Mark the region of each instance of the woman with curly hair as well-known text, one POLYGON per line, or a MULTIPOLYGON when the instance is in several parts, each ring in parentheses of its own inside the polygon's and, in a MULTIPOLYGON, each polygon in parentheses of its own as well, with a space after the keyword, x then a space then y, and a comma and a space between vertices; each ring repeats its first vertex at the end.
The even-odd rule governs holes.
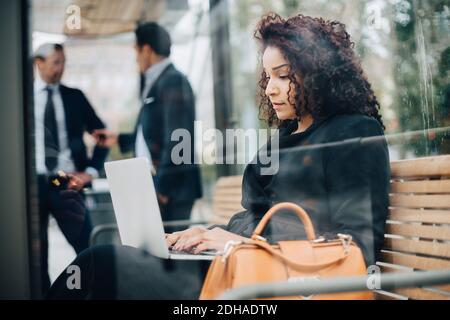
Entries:
MULTIPOLYGON (((344 25, 338 22, 298 15, 286 20, 274 13, 262 17, 254 36, 261 45, 263 71, 259 83, 261 91, 260 116, 270 125, 280 129, 263 150, 269 150, 278 160, 278 167, 268 175, 258 153, 255 161, 247 165, 243 176, 242 205, 246 210, 234 215, 227 226, 197 227, 169 235, 166 242, 175 249, 197 253, 209 249, 222 250, 228 241, 249 238, 266 211, 276 203, 289 201, 302 206, 309 214, 317 232, 327 238, 339 233, 350 234, 363 252, 367 265, 373 264, 382 244, 388 205, 389 171, 389 159, 378 102, 352 49, 353 45, 344 25)), ((50 289, 49 298, 118 298, 197 299, 209 263, 195 260, 162 260, 137 249, 126 247, 101 246, 89 249, 80 254, 73 263, 82 269, 81 290, 68 290, 66 284, 70 273, 63 272, 50 289)), ((271 244, 280 240, 302 239, 306 237, 302 224, 293 213, 285 212, 274 216, 262 234, 271 244)))

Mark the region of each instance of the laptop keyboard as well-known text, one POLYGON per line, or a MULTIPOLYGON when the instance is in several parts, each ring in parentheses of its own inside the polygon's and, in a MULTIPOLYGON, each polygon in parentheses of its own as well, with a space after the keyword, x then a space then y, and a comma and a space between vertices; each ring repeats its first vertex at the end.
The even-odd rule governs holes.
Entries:
MULTIPOLYGON (((189 253, 189 252, 173 250, 174 249, 169 248, 169 253, 172 254, 188 255, 192 255, 195 253, 189 253)), ((200 252, 199 255, 218 255, 218 252, 215 250, 207 250, 200 252)))

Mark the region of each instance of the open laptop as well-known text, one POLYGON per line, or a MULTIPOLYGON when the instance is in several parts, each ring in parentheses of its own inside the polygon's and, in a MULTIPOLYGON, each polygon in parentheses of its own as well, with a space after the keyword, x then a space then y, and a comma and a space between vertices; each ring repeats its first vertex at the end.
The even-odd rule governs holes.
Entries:
POLYGON ((155 256, 165 259, 198 260, 212 260, 216 254, 210 252, 206 252, 201 254, 179 253, 170 252, 166 244, 164 229, 155 189, 151 172, 151 167, 147 158, 137 158, 108 162, 105 163, 105 169, 113 204, 116 219, 122 244, 143 249, 155 256))

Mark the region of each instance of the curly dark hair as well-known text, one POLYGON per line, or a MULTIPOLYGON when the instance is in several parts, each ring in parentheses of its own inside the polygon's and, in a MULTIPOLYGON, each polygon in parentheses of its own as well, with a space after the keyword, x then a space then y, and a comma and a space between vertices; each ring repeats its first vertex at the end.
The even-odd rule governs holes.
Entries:
MULTIPOLYGON (((355 55, 353 49, 354 45, 345 29, 345 25, 337 21, 328 21, 321 18, 314 18, 300 14, 286 19, 275 13, 269 13, 261 18, 255 31, 254 36, 262 46, 262 51, 271 46, 278 48, 290 65, 289 78, 295 87, 295 103, 296 113, 299 119, 305 112, 310 114, 315 120, 334 114, 357 113, 373 117, 384 127, 379 111, 380 105, 363 71, 359 60, 355 55)), ((263 70, 259 83, 261 100, 259 108, 261 120, 265 120, 269 126, 282 124, 282 122, 278 119, 269 99, 265 94, 267 83, 266 74, 263 70)))

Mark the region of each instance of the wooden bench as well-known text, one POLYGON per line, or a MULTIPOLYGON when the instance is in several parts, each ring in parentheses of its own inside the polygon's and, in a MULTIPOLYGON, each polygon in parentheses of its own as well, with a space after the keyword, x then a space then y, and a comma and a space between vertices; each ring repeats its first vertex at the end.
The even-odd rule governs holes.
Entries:
POLYGON ((236 213, 245 209, 241 206, 242 192, 242 176, 229 176, 219 178, 215 185, 213 193, 212 206, 213 210, 213 214, 210 220, 210 224, 227 224, 231 217, 236 213))
MULTIPOLYGON (((391 187, 389 216, 386 226, 385 243, 381 255, 382 259, 376 263, 383 273, 423 270, 450 269, 450 155, 439 156, 391 162, 391 187)), ((217 223, 225 223, 233 214, 242 209, 240 205, 242 176, 234 176, 219 179, 216 186, 213 203, 214 210, 217 214, 217 223)), ((450 299, 450 284, 431 288, 398 289, 393 292, 377 291, 376 299, 450 299)))
MULTIPOLYGON (((400 272, 420 270, 450 269, 450 156, 446 155, 408 160, 395 161, 391 163, 391 187, 389 217, 386 226, 385 242, 381 257, 381 261, 377 262, 383 272, 400 272)), ((380 299, 396 299, 400 298, 419 299, 450 299, 450 284, 426 289, 419 288, 405 289, 398 289, 391 294, 381 292, 376 296, 380 299)))

